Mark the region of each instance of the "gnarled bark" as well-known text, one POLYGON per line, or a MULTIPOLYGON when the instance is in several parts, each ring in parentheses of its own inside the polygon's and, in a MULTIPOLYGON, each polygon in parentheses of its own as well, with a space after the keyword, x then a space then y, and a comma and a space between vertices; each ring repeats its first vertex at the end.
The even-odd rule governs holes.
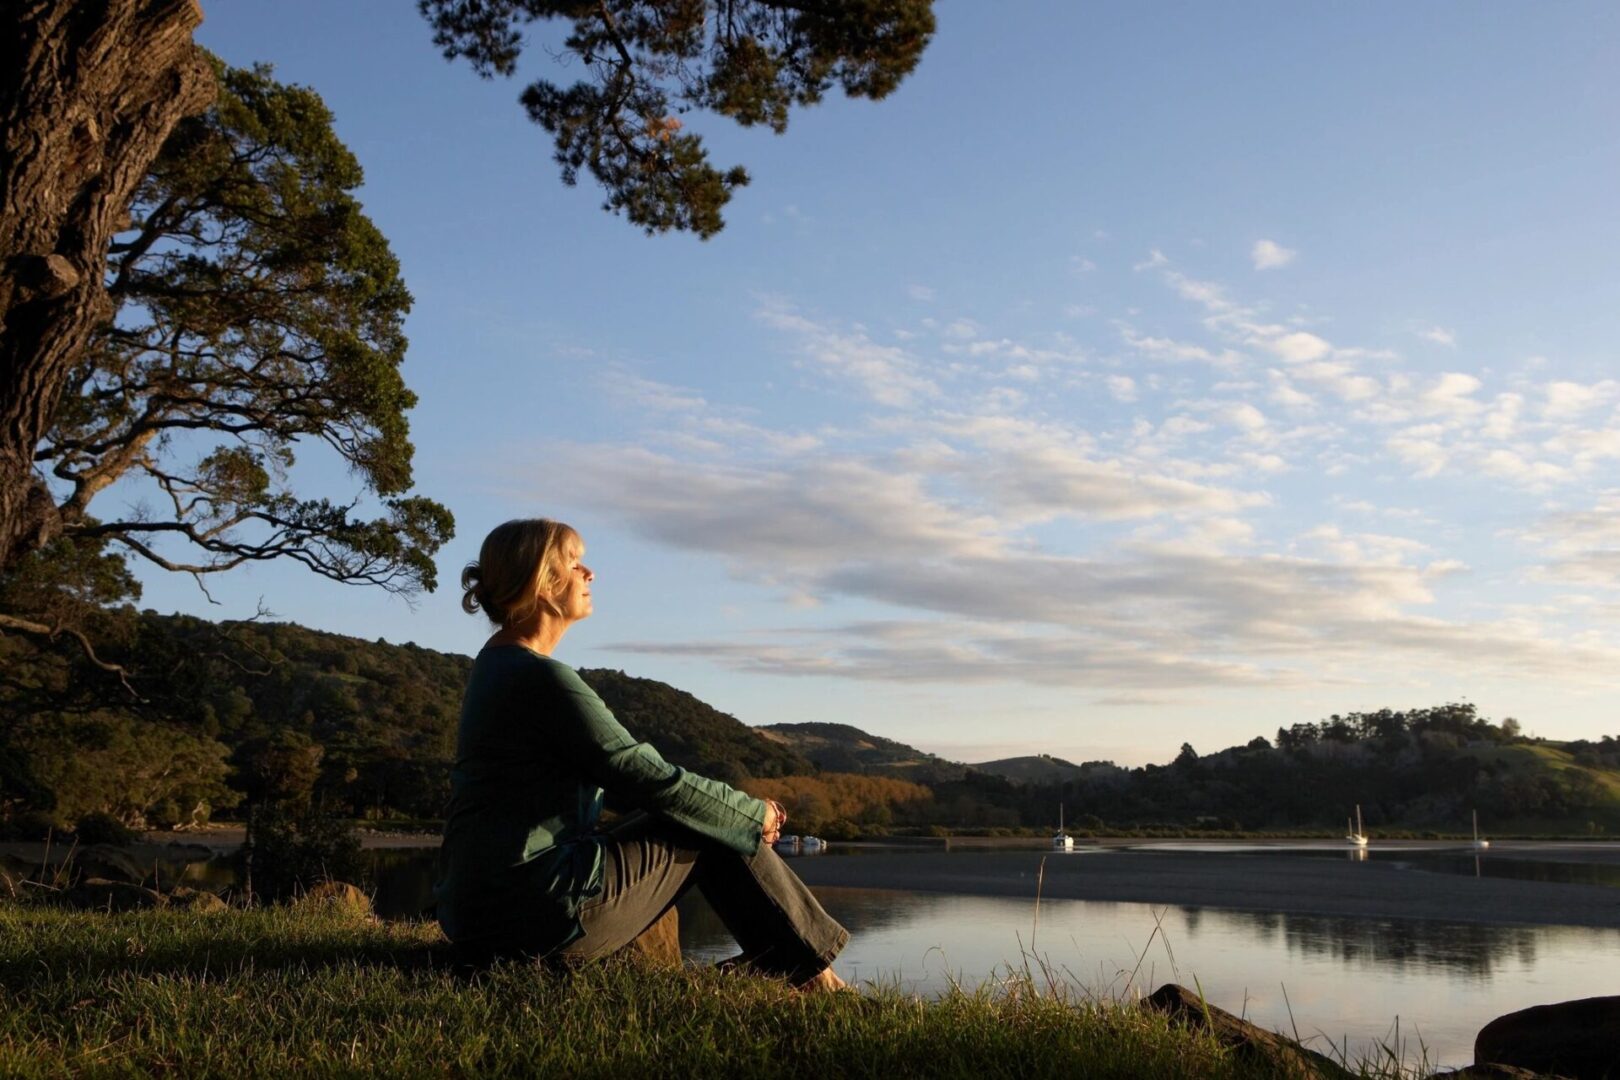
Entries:
POLYGON ((212 72, 191 34, 203 17, 197 0, 11 0, 0 46, 0 572, 61 532, 56 503, 33 469, 34 451, 47 432, 65 380, 95 329, 110 312, 103 281, 110 241, 124 225, 136 190, 176 122, 207 107, 216 92, 212 72))

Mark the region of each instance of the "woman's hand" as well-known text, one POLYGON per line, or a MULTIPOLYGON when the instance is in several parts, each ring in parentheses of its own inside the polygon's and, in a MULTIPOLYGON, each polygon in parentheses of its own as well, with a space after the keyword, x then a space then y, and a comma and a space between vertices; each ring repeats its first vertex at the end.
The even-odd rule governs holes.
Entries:
POLYGON ((786 824, 787 816, 781 804, 774 800, 766 799, 766 813, 762 830, 762 842, 768 845, 774 844, 779 840, 782 827, 786 824))

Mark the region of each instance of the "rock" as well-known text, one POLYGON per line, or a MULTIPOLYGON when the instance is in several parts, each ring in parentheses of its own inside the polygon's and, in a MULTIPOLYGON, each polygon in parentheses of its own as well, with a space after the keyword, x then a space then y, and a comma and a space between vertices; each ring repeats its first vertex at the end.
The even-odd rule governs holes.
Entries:
POLYGON ((73 851, 69 870, 85 879, 99 879, 139 884, 145 879, 149 868, 141 867, 126 850, 110 844, 96 844, 73 851))
POLYGON ((133 883, 96 878, 86 878, 61 895, 62 902, 71 907, 86 910, 121 912, 166 906, 166 898, 155 891, 133 883))
POLYGON ((1620 996, 1606 996, 1533 1007, 1501 1016, 1487 1024, 1475 1038, 1475 1063, 1511 1065, 1541 1073, 1554 1073, 1576 1080, 1620 1076, 1620 996))
POLYGON ((209 914, 228 910, 228 905, 217 895, 211 892, 180 886, 170 891, 167 897, 169 907, 198 913, 209 914))
POLYGON ((658 966, 679 967, 682 961, 678 932, 679 923, 677 910, 672 906, 656 921, 648 927, 625 948, 631 952, 658 966))
POLYGON ((1355 1074, 1322 1055, 1209 1004, 1196 992, 1175 984, 1167 984, 1140 1002, 1142 1008, 1167 1014, 1175 1022, 1194 1029, 1211 1031, 1221 1043, 1234 1051, 1236 1057, 1270 1075, 1280 1067, 1281 1074, 1299 1080, 1348 1080, 1355 1074))
POLYGON ((293 901, 292 908, 303 910, 339 910, 355 916, 370 917, 373 911, 369 896, 355 885, 333 881, 326 881, 318 884, 293 901))

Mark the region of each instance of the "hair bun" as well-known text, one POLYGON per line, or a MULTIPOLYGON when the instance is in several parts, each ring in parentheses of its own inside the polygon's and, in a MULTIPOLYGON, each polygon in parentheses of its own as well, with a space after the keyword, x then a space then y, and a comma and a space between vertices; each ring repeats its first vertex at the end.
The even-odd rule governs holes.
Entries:
POLYGON ((479 565, 476 561, 467 564, 461 575, 461 582, 464 592, 461 605, 467 614, 477 614, 482 606, 480 593, 482 582, 482 575, 479 565))

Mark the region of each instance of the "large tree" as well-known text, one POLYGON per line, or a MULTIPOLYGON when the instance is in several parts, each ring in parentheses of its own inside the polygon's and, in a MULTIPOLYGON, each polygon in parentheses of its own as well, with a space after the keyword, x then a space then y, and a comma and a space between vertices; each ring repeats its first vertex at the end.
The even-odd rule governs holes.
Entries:
POLYGON ((103 287, 110 318, 95 330, 71 370, 51 424, 34 450, 34 465, 48 475, 57 536, 0 574, 0 628, 48 634, 84 628, 86 612, 64 610, 89 582, 102 602, 118 578, 97 564, 124 554, 199 578, 257 560, 290 559, 337 581, 374 584, 403 593, 434 586, 433 554, 452 532, 449 511, 427 499, 409 496, 412 451, 404 414, 416 401, 398 372, 407 347, 401 326, 411 301, 386 240, 354 199, 361 167, 332 131, 332 117, 315 92, 274 82, 267 69, 234 70, 215 64, 216 103, 204 113, 178 123, 134 196, 128 227, 111 243, 103 287), (304 442, 326 444, 383 503, 384 515, 371 520, 355 513, 357 500, 300 499, 281 480, 304 442), (91 500, 120 481, 150 498, 157 508, 92 518, 91 500))
MULTIPOLYGON (((67 532, 92 533, 82 498, 114 473, 119 453, 150 459, 162 436, 114 445, 99 436, 141 438, 145 428, 106 419, 125 374, 97 382, 86 356, 134 339, 107 332, 118 314, 118 288, 139 282, 118 268, 162 255, 163 246, 139 247, 150 223, 171 210, 157 203, 140 223, 129 212, 166 140, 181 121, 210 107, 217 83, 209 61, 190 39, 202 16, 196 0, 8 0, 9 24, 0 39, 0 574, 67 532), (42 466, 69 473, 49 480, 42 466)), ((553 136, 566 183, 585 169, 607 188, 607 206, 649 231, 687 229, 707 238, 721 228, 721 207, 747 176, 741 168, 717 170, 679 117, 694 108, 782 131, 791 106, 815 103, 834 85, 855 96, 882 98, 914 67, 934 28, 929 0, 419 0, 446 55, 467 58, 483 76, 515 73, 529 24, 564 27, 546 49, 587 76, 567 88, 537 80, 523 94, 524 107, 553 136)), ((303 539, 340 526, 344 508, 305 503, 267 504, 261 478, 275 463, 262 447, 233 447, 188 476, 147 471, 188 513, 253 514, 270 530, 272 548, 327 572, 333 552, 303 539), (189 485, 200 479, 208 495, 198 504, 189 485)), ((239 403, 201 396, 214 391, 257 393, 233 384, 230 366, 237 358, 171 355, 175 363, 218 360, 224 377, 188 390, 207 425, 245 425, 239 403)), ((207 291, 229 292, 231 281, 178 265, 186 292, 136 298, 142 304, 205 305, 207 291)), ((247 555, 195 518, 164 527, 204 548, 209 568, 247 555)), ((387 451, 387 437, 374 446, 350 448, 381 494, 394 490, 385 463, 364 456, 387 451)), ((387 540, 381 533, 349 533, 340 562, 387 540)), ((113 534, 128 549, 165 558, 135 529, 113 534)), ((157 323, 140 344, 155 355, 167 347, 157 323)), ((347 435, 308 428, 300 432, 342 445, 347 435)), ((131 366, 138 394, 147 392, 144 373, 131 366)))

